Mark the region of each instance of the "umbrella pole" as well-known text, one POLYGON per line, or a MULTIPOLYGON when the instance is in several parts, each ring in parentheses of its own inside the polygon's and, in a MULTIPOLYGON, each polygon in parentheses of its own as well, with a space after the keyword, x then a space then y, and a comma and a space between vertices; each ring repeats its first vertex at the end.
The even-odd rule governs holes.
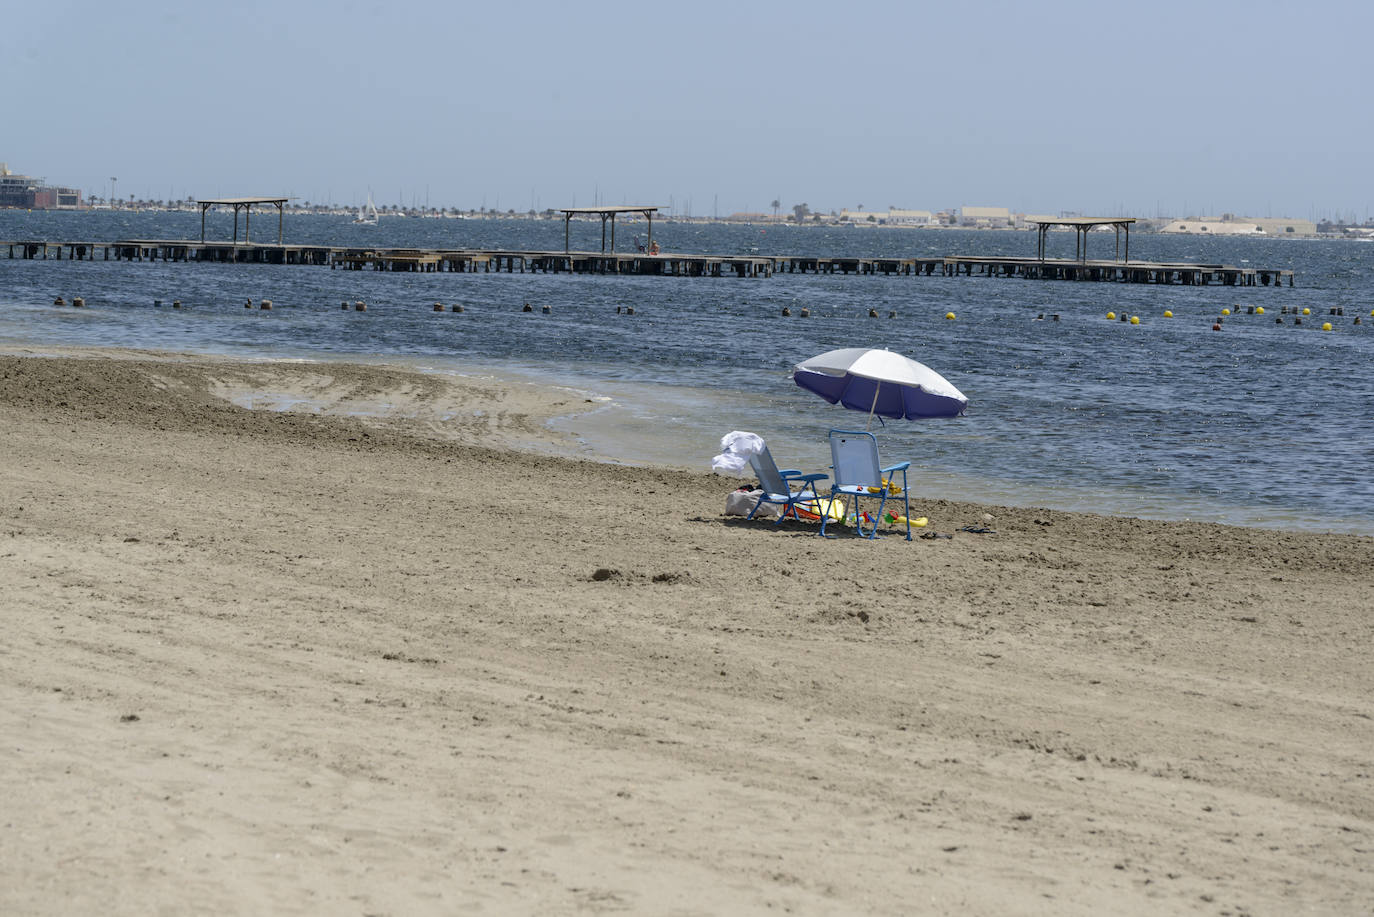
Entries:
POLYGON ((881 382, 877 381, 875 385, 875 392, 866 423, 865 432, 869 431, 871 427, 871 421, 876 408, 876 404, 881 386, 881 382))

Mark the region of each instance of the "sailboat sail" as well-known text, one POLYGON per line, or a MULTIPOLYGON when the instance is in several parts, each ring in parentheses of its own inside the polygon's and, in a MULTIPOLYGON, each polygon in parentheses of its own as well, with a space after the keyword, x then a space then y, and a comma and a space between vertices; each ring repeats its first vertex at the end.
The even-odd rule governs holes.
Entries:
POLYGON ((378 212, 373 201, 371 193, 369 192, 366 205, 359 210, 357 217, 353 222, 356 224, 375 225, 378 223, 378 212))

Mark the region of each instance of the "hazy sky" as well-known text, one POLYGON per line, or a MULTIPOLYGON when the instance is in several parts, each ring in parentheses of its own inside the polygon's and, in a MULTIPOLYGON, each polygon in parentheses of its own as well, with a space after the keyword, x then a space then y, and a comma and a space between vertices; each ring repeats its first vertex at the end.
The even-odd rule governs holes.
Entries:
POLYGON ((104 196, 114 175, 119 197, 290 195, 307 201, 360 202, 371 188, 379 204, 517 208, 646 202, 702 215, 807 203, 814 210, 1005 206, 1023 212, 1147 216, 1221 213, 1302 217, 1374 215, 1373 2, 1342 2, 945 2, 595 2, 413 2, 253 0, 225 3, 48 0, 7 4, 0 36, 0 158, 13 169, 104 196))

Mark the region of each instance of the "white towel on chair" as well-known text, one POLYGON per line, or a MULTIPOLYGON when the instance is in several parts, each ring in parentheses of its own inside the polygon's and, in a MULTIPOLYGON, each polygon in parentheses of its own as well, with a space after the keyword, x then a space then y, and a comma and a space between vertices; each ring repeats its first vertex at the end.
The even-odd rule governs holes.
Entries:
POLYGON ((764 440, 756 434, 743 431, 733 431, 723 436, 720 443, 721 453, 712 459, 712 467, 714 471, 738 474, 747 466, 750 458, 763 450, 765 446, 764 440))

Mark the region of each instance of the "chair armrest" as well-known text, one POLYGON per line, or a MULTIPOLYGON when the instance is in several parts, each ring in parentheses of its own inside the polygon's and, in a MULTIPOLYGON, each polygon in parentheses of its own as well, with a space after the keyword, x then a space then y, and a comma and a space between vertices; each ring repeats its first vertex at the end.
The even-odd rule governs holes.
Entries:
POLYGON ((887 474, 896 471, 906 471, 910 465, 911 462, 907 461, 880 469, 880 473, 887 474))
POLYGON ((795 469, 780 469, 779 474, 784 478, 801 475, 802 471, 795 469))

